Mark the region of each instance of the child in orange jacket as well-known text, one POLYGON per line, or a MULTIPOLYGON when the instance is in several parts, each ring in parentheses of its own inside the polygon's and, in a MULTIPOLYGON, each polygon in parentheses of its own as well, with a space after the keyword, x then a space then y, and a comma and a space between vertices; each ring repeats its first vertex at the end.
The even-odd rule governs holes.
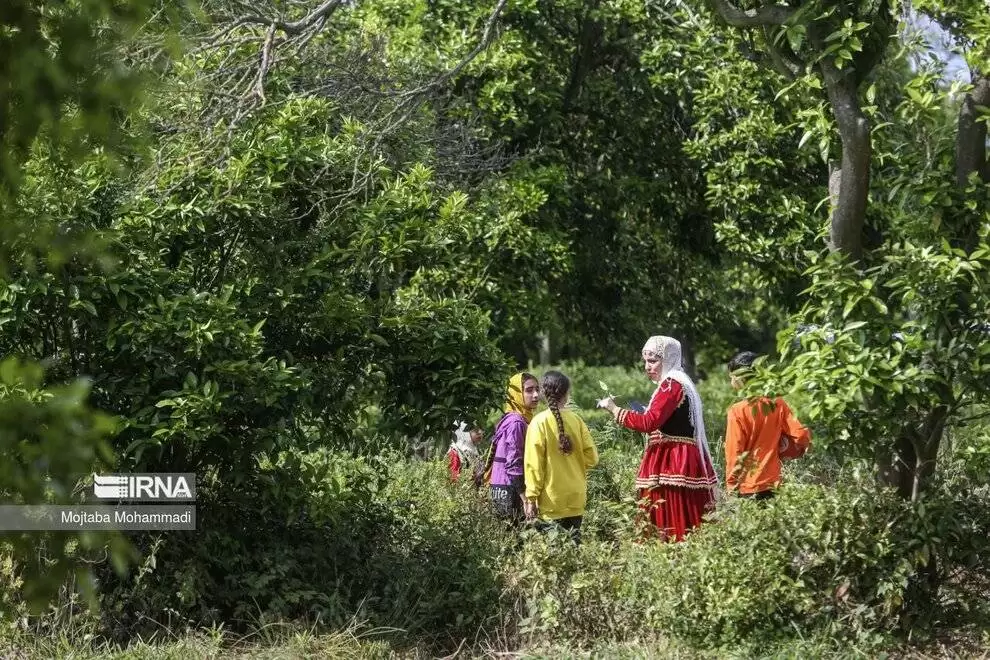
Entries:
MULTIPOLYGON (((758 397, 741 401, 731 406, 728 412, 725 442, 726 468, 726 486, 728 491, 735 491, 741 496, 761 500, 773 497, 774 489, 780 484, 782 459, 790 459, 802 456, 810 446, 811 432, 796 417, 782 398, 758 397)), ((733 388, 737 390, 742 387, 744 373, 750 369, 757 355, 745 350, 732 358, 728 365, 733 388)))

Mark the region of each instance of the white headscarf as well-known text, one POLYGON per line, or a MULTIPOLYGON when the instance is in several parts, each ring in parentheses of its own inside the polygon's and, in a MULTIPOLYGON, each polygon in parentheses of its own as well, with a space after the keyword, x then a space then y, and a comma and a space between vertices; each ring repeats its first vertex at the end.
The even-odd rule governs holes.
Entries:
POLYGON ((478 464, 480 460, 480 454, 476 446, 472 440, 471 435, 464 422, 458 422, 454 430, 455 441, 451 444, 451 448, 455 450, 469 465, 474 466, 478 464))
POLYGON ((662 389, 664 382, 668 379, 678 382, 684 390, 690 405, 690 420, 695 433, 696 444, 707 472, 711 465, 712 475, 718 478, 714 471, 714 466, 708 445, 704 423, 702 401, 694 383, 682 368, 681 346, 679 340, 666 336, 651 336, 643 347, 643 353, 652 355, 660 359, 661 371, 657 389, 654 396, 669 389, 669 382, 666 389, 662 389))

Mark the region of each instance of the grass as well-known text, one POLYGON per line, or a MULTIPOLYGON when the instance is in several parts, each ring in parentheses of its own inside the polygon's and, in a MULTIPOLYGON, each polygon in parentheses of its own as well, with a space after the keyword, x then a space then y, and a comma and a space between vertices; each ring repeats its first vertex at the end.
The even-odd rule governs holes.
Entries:
MULTIPOLYGON (((395 648, 390 644, 390 636, 397 631, 386 629, 368 629, 355 622, 343 630, 329 632, 288 622, 256 625, 249 634, 237 635, 221 627, 192 631, 179 635, 165 631, 162 635, 133 641, 123 648, 111 644, 93 645, 83 631, 64 630, 55 635, 35 635, 24 631, 0 643, 0 656, 6 660, 27 660, 55 658, 70 660, 245 660, 253 659, 292 660, 299 658, 380 659, 416 660, 439 657, 427 647, 395 648)), ((473 644, 466 639, 458 649, 443 658, 477 658, 533 660, 584 659, 634 660, 660 658, 675 660, 746 659, 788 660, 865 658, 888 658, 892 660, 965 659, 990 659, 990 629, 969 628, 916 647, 907 645, 888 648, 852 645, 823 636, 791 640, 771 646, 756 645, 736 648, 700 649, 654 634, 623 642, 607 642, 580 648, 554 643, 535 643, 521 649, 512 649, 486 638, 482 630, 473 644)))
MULTIPOLYGON (((230 640, 224 635, 216 636, 212 630, 188 634, 171 642, 135 641, 124 649, 109 648, 81 650, 62 640, 35 641, 19 648, 2 648, 3 658, 11 660, 25 660, 59 658, 74 660, 247 660, 251 659, 294 660, 299 658, 380 659, 416 660, 437 657, 428 651, 419 649, 394 650, 385 641, 375 641, 355 636, 348 631, 318 634, 307 631, 286 632, 279 639, 265 642, 246 640, 230 640)), ((466 645, 444 658, 479 658, 533 660, 587 659, 632 660, 662 658, 677 660, 737 659, 800 660, 811 659, 886 658, 905 660, 945 659, 950 660, 973 660, 990 658, 990 651, 985 643, 974 647, 971 639, 961 647, 933 644, 923 648, 865 649, 858 649, 826 639, 800 640, 772 648, 700 649, 683 646, 661 638, 598 645, 581 650, 552 644, 533 646, 519 651, 466 645)))
MULTIPOLYGON (((65 629, 53 635, 37 635, 24 631, 0 641, 0 656, 6 660, 27 660, 57 658, 68 660, 247 660, 251 659, 286 660, 301 658, 380 659, 418 660, 439 657, 428 647, 394 648, 390 642, 393 629, 367 629, 355 623, 343 630, 327 632, 314 627, 287 622, 259 625, 243 636, 219 627, 191 631, 178 635, 168 632, 145 639, 136 639, 124 647, 106 643, 93 646, 90 637, 81 631, 65 629)), ((585 659, 633 660, 658 658, 703 660, 710 659, 742 660, 753 658, 786 660, 866 658, 888 658, 892 660, 963 659, 990 659, 990 630, 974 627, 954 630, 951 634, 918 646, 904 645, 889 648, 841 643, 826 636, 791 640, 771 646, 754 645, 736 648, 700 649, 654 634, 623 642, 609 642, 578 648, 558 643, 533 643, 522 649, 509 648, 481 632, 472 644, 467 640, 445 658, 479 658, 532 660, 585 659)))
POLYGON ((137 660, 246 659, 286 660, 309 657, 370 659, 395 657, 384 638, 389 630, 364 630, 356 623, 341 631, 326 632, 292 623, 270 623, 256 627, 247 635, 235 635, 220 627, 188 632, 180 636, 166 631, 162 635, 133 641, 124 648, 110 644, 92 645, 86 635, 68 631, 52 636, 38 636, 25 632, 0 644, 0 658, 20 660, 59 658, 70 660, 137 660))

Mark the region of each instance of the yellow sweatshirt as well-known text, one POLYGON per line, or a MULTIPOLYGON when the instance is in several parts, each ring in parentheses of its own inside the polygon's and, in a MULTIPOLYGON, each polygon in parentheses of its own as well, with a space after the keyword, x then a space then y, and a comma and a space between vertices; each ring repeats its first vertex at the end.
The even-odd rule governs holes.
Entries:
POLYGON ((558 448, 558 426, 552 411, 546 410, 535 416, 530 423, 527 431, 524 456, 524 472, 527 498, 537 501, 541 518, 554 519, 584 515, 587 497, 587 472, 598 463, 599 458, 597 450, 586 425, 578 415, 568 410, 560 410, 566 432, 572 443, 572 451, 565 455, 558 448))

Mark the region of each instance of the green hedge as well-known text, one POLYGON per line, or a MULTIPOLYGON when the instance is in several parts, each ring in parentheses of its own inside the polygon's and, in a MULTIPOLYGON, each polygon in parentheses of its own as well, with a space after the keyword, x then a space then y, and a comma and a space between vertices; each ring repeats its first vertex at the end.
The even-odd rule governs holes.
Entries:
MULTIPOLYGON (((199 533, 139 537, 146 560, 140 572, 120 581, 108 570, 102 578, 102 608, 91 639, 120 639, 170 626, 223 624, 234 632, 271 620, 305 621, 322 629, 337 629, 355 622, 392 629, 388 641, 399 648, 411 643, 448 655, 462 642, 495 636, 512 648, 546 642, 580 649, 610 641, 625 643, 661 635, 695 648, 763 653, 764 645, 792 643, 795 639, 828 639, 865 653, 889 642, 898 629, 917 636, 966 608, 975 613, 986 606, 985 584, 990 584, 990 495, 986 475, 964 469, 971 456, 988 452, 982 428, 955 440, 938 487, 917 506, 902 502, 876 485, 867 467, 838 463, 815 454, 788 464, 779 497, 764 504, 730 499, 684 544, 645 543, 637 531, 633 481, 642 450, 641 438, 607 425, 595 431, 602 462, 589 474, 589 501, 581 547, 530 531, 517 536, 490 515, 485 494, 466 484, 449 484, 444 460, 410 461, 392 453, 362 457, 336 451, 288 452, 261 463, 260 479, 232 490, 212 491, 204 479, 199 533)), ((8 563, 2 572, 15 595, 17 570, 8 563)), ((54 616, 35 629, 57 632, 60 619, 54 616)), ((10 596, 7 608, 18 609, 16 596, 10 596)))

